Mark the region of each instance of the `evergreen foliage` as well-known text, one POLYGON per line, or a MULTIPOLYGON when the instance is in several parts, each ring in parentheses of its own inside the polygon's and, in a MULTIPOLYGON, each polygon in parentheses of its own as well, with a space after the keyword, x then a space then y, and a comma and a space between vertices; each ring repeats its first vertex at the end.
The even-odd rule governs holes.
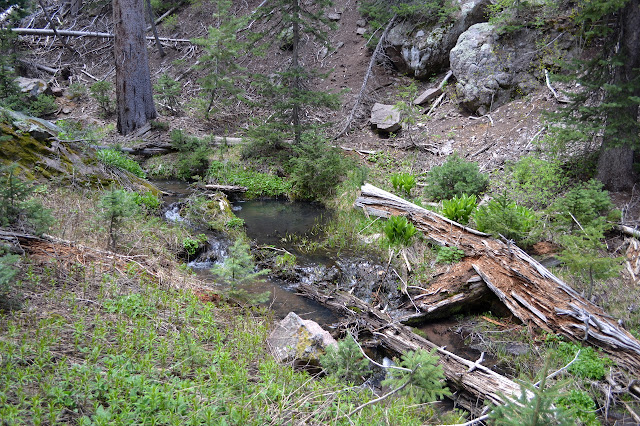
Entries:
POLYGON ((90 86, 90 92, 91 96, 98 104, 99 108, 104 116, 107 117, 114 113, 114 101, 111 95, 113 89, 113 85, 110 82, 102 80, 95 83, 90 86))
POLYGON ((547 387, 547 366, 541 373, 541 379, 538 388, 530 383, 520 382, 521 394, 514 400, 504 396, 505 404, 493 408, 490 414, 490 424, 497 426, 536 426, 540 425, 571 426, 576 424, 574 419, 568 411, 554 405, 556 401, 561 395, 560 384, 547 387))
POLYGON ((187 135, 180 129, 173 129, 170 134, 171 144, 179 153, 177 172, 179 178, 187 180, 199 177, 204 177, 209 166, 209 158, 210 151, 208 143, 205 139, 201 139, 194 136, 187 135))
POLYGON ((509 195, 511 199, 524 206, 535 209, 544 208, 551 204, 558 194, 562 192, 568 183, 568 178, 563 170, 559 161, 541 159, 531 155, 520 158, 516 163, 506 165, 504 177, 501 184, 509 195))
POLYGON ((182 87, 180 82, 174 79, 164 72, 158 79, 156 84, 154 85, 154 89, 156 92, 156 98, 167 111, 171 114, 177 115, 180 111, 180 101, 179 99, 182 87))
POLYGON ((240 239, 237 239, 229 249, 229 253, 223 264, 216 265, 211 270, 212 274, 226 281, 231 287, 228 293, 230 297, 253 304, 262 303, 269 299, 270 292, 266 292, 257 294, 251 294, 245 289, 237 286, 259 279, 271 271, 266 269, 255 271, 255 265, 252 257, 249 251, 249 245, 240 239))
POLYGON ((0 311, 5 306, 9 304, 12 294, 15 290, 15 283, 14 279, 18 272, 16 266, 20 259, 20 256, 11 254, 5 254, 0 246, 0 311))
POLYGON ((404 369, 388 368, 388 378, 381 383, 395 389, 405 386, 400 393, 407 395, 419 402, 432 402, 452 394, 443 384, 445 378, 443 371, 442 366, 438 364, 438 358, 435 354, 435 349, 430 352, 425 350, 409 351, 403 355, 398 365, 404 369))
POLYGON ((200 96, 203 102, 202 107, 205 117, 209 118, 211 112, 223 111, 225 107, 238 100, 245 101, 243 88, 238 84, 247 77, 245 75, 246 69, 240 65, 239 57, 243 56, 250 47, 249 42, 238 39, 238 32, 246 23, 246 19, 235 17, 231 12, 232 2, 228 0, 217 0, 212 3, 215 8, 213 15, 215 25, 209 26, 207 37, 195 39, 194 42, 203 48, 203 53, 200 55, 198 69, 204 70, 205 74, 198 80, 202 89, 200 96))
POLYGON ((488 204, 479 206, 472 216, 478 230, 491 234, 495 237, 502 236, 509 240, 513 240, 517 243, 522 243, 526 241, 529 233, 533 228, 536 223, 536 216, 533 211, 523 206, 518 205, 503 194, 490 201, 488 204))
POLYGON ((614 213, 614 206, 610 199, 608 192, 602 189, 604 184, 594 179, 592 179, 587 182, 579 184, 571 189, 562 197, 558 198, 556 202, 552 204, 551 209, 555 223, 564 229, 575 230, 580 227, 594 227, 605 228, 605 217, 614 213))
POLYGON ((369 362, 362 354, 357 343, 351 335, 338 342, 337 346, 331 345, 327 346, 325 354, 320 357, 320 363, 326 373, 330 375, 351 383, 358 384, 362 383, 364 379, 371 371, 369 367, 369 362))
POLYGON ((100 201, 99 206, 101 209, 101 216, 107 222, 108 230, 108 235, 107 248, 115 251, 117 248, 117 242, 118 236, 125 219, 134 215, 139 211, 138 206, 135 201, 133 194, 126 191, 112 188, 111 190, 104 193, 100 201))
POLYGON ((470 162, 462 158, 459 155, 455 154, 448 158, 443 165, 434 167, 428 173, 426 179, 427 186, 425 191, 427 196, 432 199, 438 201, 464 195, 478 195, 485 190, 489 182, 488 176, 480 172, 478 164, 474 162, 470 162))
POLYGON ((17 165, 12 165, 0 167, 0 226, 18 226, 34 232, 40 234, 47 232, 54 220, 49 209, 44 208, 39 201, 30 198, 37 186, 28 183, 16 177, 17 165))
POLYGON ((319 134, 314 132, 309 132, 302 135, 301 144, 294 146, 294 155, 289 160, 289 170, 292 187, 291 191, 294 198, 313 200, 318 200, 328 197, 346 174, 347 168, 347 162, 342 156, 339 149, 330 146, 327 140, 319 134))
POLYGON ((304 121, 306 109, 322 107, 339 108, 339 99, 338 95, 321 91, 312 91, 305 83, 321 75, 315 70, 304 67, 300 61, 300 48, 303 35, 328 48, 326 30, 334 26, 325 14, 325 9, 332 4, 330 0, 320 0, 312 2, 303 2, 299 0, 277 0, 261 6, 256 13, 256 18, 267 23, 268 30, 262 34, 261 43, 269 43, 282 34, 291 34, 290 41, 281 42, 281 50, 291 50, 291 62, 270 76, 261 75, 253 77, 253 84, 258 87, 270 104, 270 109, 275 112, 266 122, 257 124, 251 131, 250 136, 254 142, 253 151, 267 151, 280 149, 284 140, 293 139, 295 144, 301 144, 303 134, 310 127, 304 121))

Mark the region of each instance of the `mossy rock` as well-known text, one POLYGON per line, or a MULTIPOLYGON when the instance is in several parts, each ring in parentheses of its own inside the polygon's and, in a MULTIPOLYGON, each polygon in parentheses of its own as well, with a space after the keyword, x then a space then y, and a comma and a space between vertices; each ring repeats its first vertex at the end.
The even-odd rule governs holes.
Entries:
POLYGON ((145 192, 149 191, 158 196, 161 192, 152 184, 124 170, 111 170, 100 163, 96 158, 94 149, 89 147, 69 142, 60 141, 55 138, 61 129, 48 121, 28 116, 0 107, 0 142, 2 146, 0 153, 0 164, 5 165, 16 164, 18 168, 18 174, 30 180, 47 179, 58 179, 64 182, 70 182, 95 186, 109 186, 114 183, 145 192))

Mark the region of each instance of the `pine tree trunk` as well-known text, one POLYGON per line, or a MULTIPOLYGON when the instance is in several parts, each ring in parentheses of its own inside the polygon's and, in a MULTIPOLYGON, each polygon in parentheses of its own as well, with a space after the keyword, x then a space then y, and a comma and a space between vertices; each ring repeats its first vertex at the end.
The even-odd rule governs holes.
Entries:
POLYGON ((146 45, 144 11, 143 0, 114 0, 113 5, 115 42, 116 76, 117 122, 118 131, 125 135, 144 125, 151 119, 157 116, 153 100, 148 55, 146 45))
MULTIPOLYGON (((605 131, 605 134, 597 167, 597 178, 603 182, 607 190, 618 191, 631 189, 634 183, 633 168, 633 150, 640 145, 640 141, 637 124, 639 109, 637 102, 632 102, 631 105, 622 105, 618 108, 612 109, 608 116, 609 125, 611 121, 616 121, 616 131, 605 131)), ((619 86, 634 85, 629 95, 640 97, 640 84, 636 81, 639 77, 640 59, 640 0, 629 0, 620 13, 619 24, 619 35, 620 51, 618 56, 625 62, 615 70, 612 83, 619 86)), ((618 94, 614 93, 606 100, 613 103, 619 103, 618 94)))

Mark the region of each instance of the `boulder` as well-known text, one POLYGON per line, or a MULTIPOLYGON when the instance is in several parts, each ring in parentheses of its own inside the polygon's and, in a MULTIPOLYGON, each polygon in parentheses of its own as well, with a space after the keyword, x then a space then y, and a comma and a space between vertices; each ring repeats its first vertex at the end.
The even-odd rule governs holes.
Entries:
POLYGON ((371 114, 370 123, 375 126, 379 131, 388 132, 396 132, 401 128, 400 119, 400 112, 394 105, 390 105, 375 103, 372 109, 371 114))
POLYGON ((19 77, 15 80, 20 88, 21 92, 27 94, 27 96, 31 98, 35 98, 39 95, 44 94, 51 94, 51 90, 47 82, 41 79, 21 77, 19 77))
POLYGON ((459 103, 468 110, 482 115, 487 113, 510 100, 514 94, 523 95, 529 93, 539 86, 535 77, 529 72, 531 62, 534 58, 527 47, 535 46, 535 36, 533 32, 510 35, 511 42, 507 44, 500 41, 499 36, 494 26, 488 23, 481 23, 472 26, 460 36, 457 45, 450 51, 450 63, 451 69, 457 81, 456 88, 459 98, 459 103))
POLYGON ((315 322, 311 320, 302 320, 295 312, 290 312, 278 325, 268 338, 267 342, 275 359, 281 363, 294 363, 300 365, 318 365, 319 357, 325 353, 325 348, 330 345, 337 345, 336 341, 328 332, 324 330, 315 322))
POLYGON ((390 45, 386 52, 400 72, 407 72, 418 78, 425 78, 449 66, 449 52, 455 46, 459 36, 471 26, 486 19, 486 12, 491 0, 455 0, 459 9, 454 15, 452 20, 444 23, 435 23, 431 21, 417 23, 405 21, 393 27, 386 38, 390 45))
POLYGON ((331 12, 326 15, 327 19, 331 20, 332 21, 339 21, 341 18, 341 13, 339 12, 331 12))

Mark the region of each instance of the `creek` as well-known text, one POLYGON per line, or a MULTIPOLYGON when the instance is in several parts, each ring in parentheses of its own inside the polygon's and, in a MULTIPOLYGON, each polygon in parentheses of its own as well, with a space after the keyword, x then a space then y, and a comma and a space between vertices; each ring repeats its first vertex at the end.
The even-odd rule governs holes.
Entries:
MULTIPOLYGON (((250 293, 270 292, 269 301, 265 303, 274 313, 277 318, 283 318, 292 310, 303 318, 314 320, 325 328, 340 321, 328 308, 295 293, 297 284, 303 282, 307 284, 334 285, 338 288, 349 291, 366 302, 388 311, 392 316, 401 314, 401 305, 406 302, 398 289, 400 282, 391 274, 387 274, 387 266, 358 254, 340 254, 334 251, 314 251, 310 254, 301 250, 295 242, 303 239, 312 245, 319 237, 314 230, 331 219, 332 214, 322 206, 314 203, 294 202, 278 199, 263 199, 259 200, 236 200, 232 202, 232 209, 237 217, 243 219, 247 236, 259 247, 270 246, 277 254, 281 249, 296 255, 296 265, 286 274, 272 274, 265 279, 255 281, 242 287, 250 293)), ((481 351, 469 347, 455 330, 459 328, 456 320, 444 320, 419 326, 420 331, 435 343, 470 359, 477 359, 481 351)), ((231 242, 222 235, 213 232, 197 230, 206 234, 208 239, 208 248, 188 264, 209 285, 223 289, 210 272, 211 267, 216 263, 224 262, 231 242)), ((192 194, 194 189, 184 182, 172 181, 153 182, 161 189, 171 195, 165 197, 165 219, 175 222, 184 220, 179 214, 185 198, 192 194)))

